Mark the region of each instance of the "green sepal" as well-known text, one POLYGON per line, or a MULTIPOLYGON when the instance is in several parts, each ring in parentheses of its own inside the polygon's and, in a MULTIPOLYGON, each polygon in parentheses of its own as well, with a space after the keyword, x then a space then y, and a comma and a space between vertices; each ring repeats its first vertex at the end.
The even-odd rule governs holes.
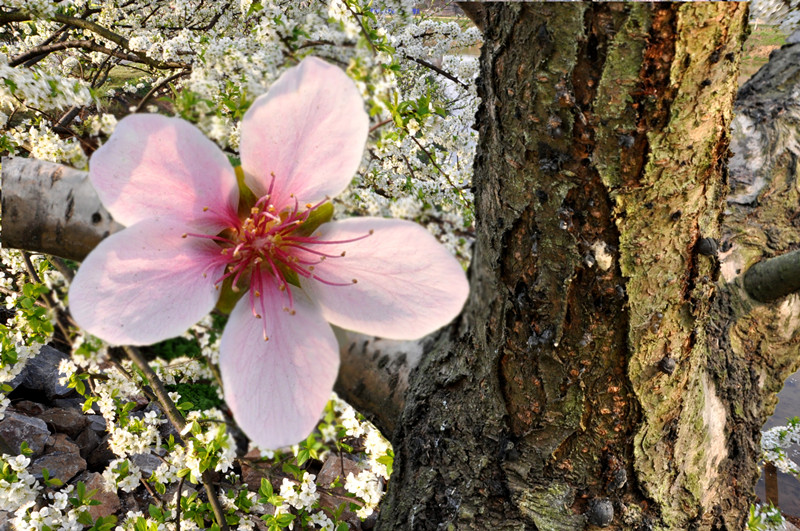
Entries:
POLYGON ((295 271, 287 267, 282 263, 278 262, 276 265, 280 272, 283 276, 287 283, 296 287, 300 288, 299 276, 295 271))
POLYGON ((230 276, 223 281, 220 296, 215 308, 226 315, 229 315, 239 300, 245 293, 247 289, 239 289, 239 291, 234 291, 233 289, 232 282, 233 276, 230 276))
POLYGON ((245 177, 242 166, 238 165, 234 167, 237 180, 237 184, 239 189, 239 198, 238 215, 242 218, 249 217, 251 208, 254 206, 258 199, 252 191, 245 183, 245 177))
POLYGON ((309 236, 322 224, 331 221, 334 213, 334 208, 331 202, 325 202, 309 213, 308 219, 297 228, 295 232, 300 235, 305 237, 309 236))

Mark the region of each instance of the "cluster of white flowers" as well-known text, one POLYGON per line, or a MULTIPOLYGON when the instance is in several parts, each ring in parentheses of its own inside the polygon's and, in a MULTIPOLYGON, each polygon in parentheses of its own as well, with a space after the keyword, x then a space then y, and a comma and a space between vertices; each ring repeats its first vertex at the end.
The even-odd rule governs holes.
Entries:
POLYGON ((212 448, 217 450, 210 460, 215 463, 214 470, 218 472, 226 472, 232 467, 236 454, 236 444, 232 436, 227 430, 223 413, 215 408, 202 411, 191 411, 186 418, 186 427, 181 436, 185 436, 191 432, 194 436, 189 439, 185 459, 186 467, 190 469, 195 477, 199 478, 202 472, 201 467, 203 461, 210 459, 202 454, 212 448), (200 433, 194 433, 193 428, 194 424, 207 426, 205 430, 200 430, 200 433))
POLYGON ((786 521, 778 508, 771 505, 766 506, 757 504, 750 508, 750 517, 748 521, 748 529, 751 531, 786 531, 786 521))
POLYGON ((138 487, 139 483, 142 478, 141 470, 127 459, 115 459, 109 463, 102 475, 111 490, 115 491, 119 489, 125 492, 131 492, 138 487))
POLYGON ((777 469, 785 473, 800 476, 800 466, 789 457, 787 450, 796 445, 800 444, 800 419, 794 419, 785 426, 778 426, 762 432, 761 446, 764 460, 774 464, 777 469))
POLYGON ((0 507, 17 509, 23 511, 34 504, 40 488, 38 481, 25 469, 30 463, 30 459, 23 455, 12 456, 4 453, 0 458, 0 507))
POLYGON ((304 472, 302 479, 299 483, 286 478, 283 479, 280 491, 280 496, 283 500, 283 504, 275 508, 275 516, 288 513, 293 509, 302 510, 307 512, 311 518, 311 523, 320 529, 329 530, 334 530, 334 522, 322 511, 315 511, 315 505, 319 500, 319 495, 316 490, 315 475, 304 472))
MULTIPOLYGON (((17 354, 17 360, 14 364, 6 363, 0 359, 0 383, 12 381, 24 368, 27 363, 38 351, 41 346, 40 344, 34 344, 28 347, 22 343, 22 333, 18 328, 14 335, 14 340, 18 342, 14 348, 17 354)), ((6 410, 10 404, 10 400, 4 393, 0 392, 0 421, 4 418, 6 410)))

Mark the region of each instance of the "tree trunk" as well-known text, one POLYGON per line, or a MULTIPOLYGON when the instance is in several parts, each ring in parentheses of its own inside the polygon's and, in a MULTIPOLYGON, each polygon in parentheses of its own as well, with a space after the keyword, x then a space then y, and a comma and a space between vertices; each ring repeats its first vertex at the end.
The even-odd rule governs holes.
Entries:
POLYGON ((719 358, 720 338, 709 338, 709 329, 720 332, 731 307, 714 298, 720 269, 710 238, 719 238, 726 191, 729 126, 747 14, 747 5, 732 3, 644 4, 533 3, 484 5, 476 14, 484 31, 479 88, 482 103, 477 116, 480 135, 475 171, 477 238, 471 272, 472 294, 460 322, 423 360, 410 379, 405 408, 393 441, 397 459, 380 520, 381 529, 581 529, 593 525, 622 529, 742 528, 757 473, 757 434, 764 416, 757 373, 750 372, 747 357, 731 351, 719 358))

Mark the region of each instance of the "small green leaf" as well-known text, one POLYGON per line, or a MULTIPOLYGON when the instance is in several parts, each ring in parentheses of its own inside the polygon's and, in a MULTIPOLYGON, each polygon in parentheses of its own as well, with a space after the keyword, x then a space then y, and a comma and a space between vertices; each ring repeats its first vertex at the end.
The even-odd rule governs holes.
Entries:
POLYGON ((326 202, 311 211, 306 221, 301 224, 296 231, 299 234, 303 236, 310 236, 318 227, 324 223, 330 222, 334 213, 334 208, 331 202, 326 202))

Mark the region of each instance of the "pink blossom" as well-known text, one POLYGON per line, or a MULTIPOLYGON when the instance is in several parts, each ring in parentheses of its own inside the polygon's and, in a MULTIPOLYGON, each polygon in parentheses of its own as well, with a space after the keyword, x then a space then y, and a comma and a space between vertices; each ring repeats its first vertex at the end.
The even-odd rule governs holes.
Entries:
POLYGON ((107 210, 127 228, 103 240, 83 262, 70 289, 70 308, 75 321, 86 330, 112 344, 147 345, 179 335, 214 308, 222 292, 232 289, 242 295, 232 310, 220 343, 220 365, 226 401, 242 429, 255 443, 272 449, 297 442, 312 430, 331 393, 339 365, 338 345, 330 325, 392 339, 416 339, 446 324, 459 313, 468 293, 468 284, 460 264, 421 226, 407 221, 363 217, 329 222, 331 209, 327 199, 345 189, 359 166, 368 132, 368 118, 355 85, 341 70, 318 59, 308 58, 282 75, 267 94, 257 99, 242 120, 240 154, 245 184, 256 195, 240 194, 235 171, 224 153, 195 127, 181 119, 139 114, 121 119, 113 136, 91 158, 90 178, 107 210))

